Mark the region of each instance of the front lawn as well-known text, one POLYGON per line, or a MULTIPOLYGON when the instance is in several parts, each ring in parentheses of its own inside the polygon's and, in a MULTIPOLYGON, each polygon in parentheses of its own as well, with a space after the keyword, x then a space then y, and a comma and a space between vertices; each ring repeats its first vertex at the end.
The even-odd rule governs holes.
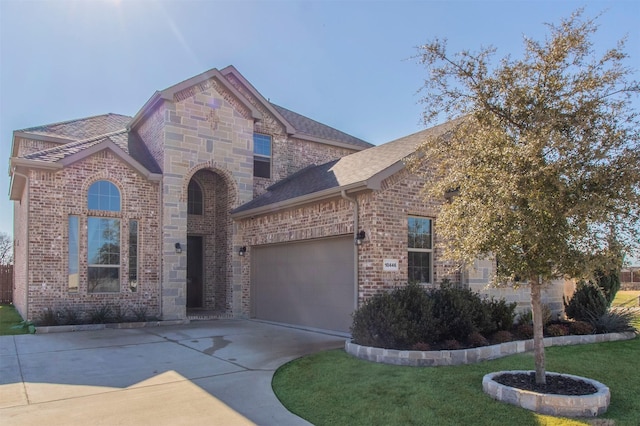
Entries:
POLYGON ((627 291, 621 290, 617 292, 615 297, 612 303, 612 306, 617 307, 617 306, 632 307, 636 307, 640 306, 640 291, 627 291))
POLYGON ((23 321, 20 315, 17 311, 13 305, 5 304, 0 304, 0 335, 12 335, 25 334, 29 333, 28 326, 15 328, 18 326, 22 325, 23 321))
MULTIPOLYGON (((488 373, 502 370, 534 369, 533 353, 526 353, 472 365, 444 367, 410 367, 383 365, 357 359, 340 350, 319 353, 293 361, 281 367, 274 376, 272 385, 277 396, 289 410, 316 425, 571 425, 587 425, 589 420, 576 420, 540 415, 521 408, 492 400, 482 392, 482 377, 488 373)), ((629 341, 546 348, 547 371, 568 373, 595 379, 610 387, 612 400, 608 411, 600 418, 614 420, 616 426, 640 425, 640 382, 638 376, 640 337, 629 341)))

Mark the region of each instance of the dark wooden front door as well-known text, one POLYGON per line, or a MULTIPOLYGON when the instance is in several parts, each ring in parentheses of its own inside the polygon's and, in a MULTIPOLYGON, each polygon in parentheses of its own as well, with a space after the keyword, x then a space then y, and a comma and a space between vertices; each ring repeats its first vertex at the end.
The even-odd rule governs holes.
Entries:
POLYGON ((187 236, 187 308, 199 308, 203 307, 203 237, 199 236, 187 236))

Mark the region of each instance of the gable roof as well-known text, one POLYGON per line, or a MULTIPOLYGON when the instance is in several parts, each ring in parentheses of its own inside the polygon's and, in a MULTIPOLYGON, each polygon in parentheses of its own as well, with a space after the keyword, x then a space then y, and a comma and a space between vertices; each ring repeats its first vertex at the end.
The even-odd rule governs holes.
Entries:
MULTIPOLYGON (((126 126, 131 118, 127 116, 115 114, 106 114, 24 129, 14 132, 14 151, 18 150, 15 141, 17 137, 47 141, 59 144, 53 147, 18 157, 14 153, 10 163, 11 169, 17 168, 22 169, 33 168, 49 170, 57 170, 104 149, 109 149, 140 174, 151 180, 158 180, 162 173, 160 168, 137 133, 127 131, 126 126)), ((22 173, 18 169, 18 173, 11 173, 10 200, 19 200, 25 183, 22 173)))
POLYGON ((322 165, 305 168, 268 188, 266 192, 253 200, 233 210, 230 215, 237 219, 249 217, 337 196, 343 191, 379 190, 381 186, 382 181, 403 169, 405 159, 416 151, 427 138, 439 136, 451 129, 455 121, 442 124, 387 143, 352 154, 322 165))

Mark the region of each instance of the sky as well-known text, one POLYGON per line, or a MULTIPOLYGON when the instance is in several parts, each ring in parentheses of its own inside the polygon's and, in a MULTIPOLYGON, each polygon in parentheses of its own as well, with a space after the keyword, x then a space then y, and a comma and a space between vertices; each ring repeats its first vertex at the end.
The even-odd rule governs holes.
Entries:
POLYGON ((555 23, 583 6, 587 17, 596 17, 600 27, 593 39, 596 49, 614 47, 618 40, 627 37, 626 51, 632 56, 626 64, 640 71, 640 2, 635 0, 597 1, 553 0, 451 1, 318 1, 94 0, 0 0, 0 156, 8 167, 0 173, 0 232, 13 235, 12 203, 9 199, 8 164, 14 130, 108 113, 134 116, 154 93, 212 68, 220 69, 232 64, 268 100, 372 143, 381 144, 426 128, 421 119, 420 88, 428 74, 415 58, 418 46, 436 38, 447 38, 452 51, 492 46, 497 49, 496 58, 523 53, 523 36, 542 41, 549 32, 544 23, 555 23))

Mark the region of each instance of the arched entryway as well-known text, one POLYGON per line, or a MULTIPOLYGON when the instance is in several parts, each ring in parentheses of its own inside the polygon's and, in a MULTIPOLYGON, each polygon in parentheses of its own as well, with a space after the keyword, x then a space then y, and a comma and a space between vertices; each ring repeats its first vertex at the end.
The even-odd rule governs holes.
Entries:
POLYGON ((230 314, 232 307, 231 280, 229 262, 231 232, 230 205, 229 186, 222 175, 210 169, 200 169, 192 176, 187 186, 187 273, 186 300, 188 315, 204 311, 210 314, 230 314))

